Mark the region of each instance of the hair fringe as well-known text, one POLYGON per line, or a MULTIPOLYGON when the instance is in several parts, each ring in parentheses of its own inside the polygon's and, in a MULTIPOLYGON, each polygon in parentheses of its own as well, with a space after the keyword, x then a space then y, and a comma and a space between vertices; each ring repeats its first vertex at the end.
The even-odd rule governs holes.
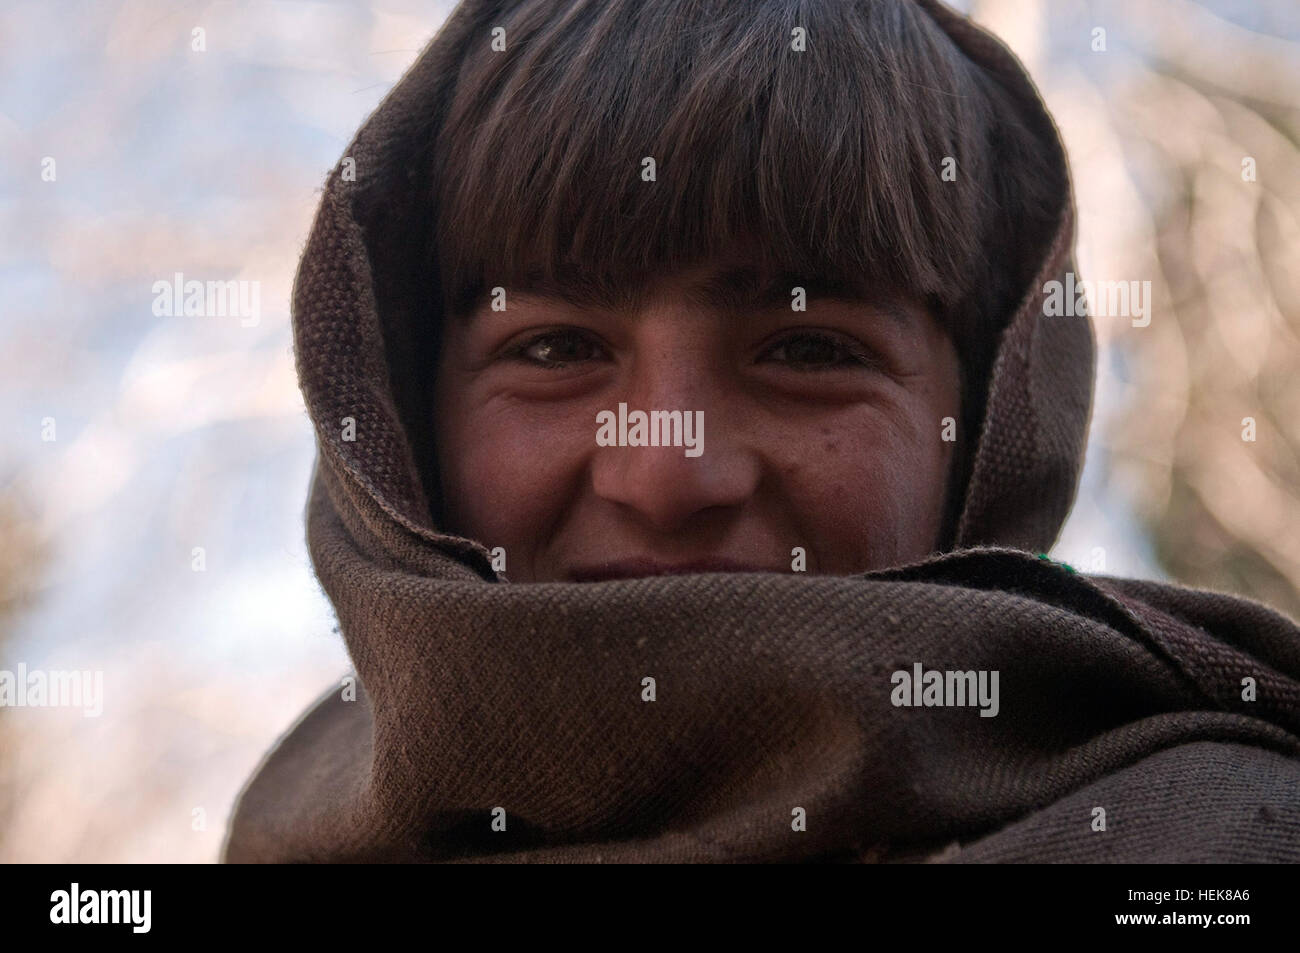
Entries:
POLYGON ((765 267, 836 283, 869 298, 883 290, 912 294, 927 303, 956 340, 964 361, 992 351, 995 323, 1014 303, 1027 276, 1017 262, 1023 242, 1050 233, 1065 185, 998 83, 970 60, 913 0, 772 0, 743 4, 705 0, 520 0, 491 24, 506 27, 507 51, 491 51, 489 25, 480 46, 467 52, 435 153, 437 226, 435 255, 446 312, 464 314, 493 286, 523 287, 539 279, 568 286, 591 300, 614 299, 685 267, 750 247, 765 267), (791 50, 792 29, 807 28, 807 50, 791 50), (642 158, 656 159, 656 182, 641 180, 642 158), (940 178, 945 156, 956 160, 956 181, 940 178))

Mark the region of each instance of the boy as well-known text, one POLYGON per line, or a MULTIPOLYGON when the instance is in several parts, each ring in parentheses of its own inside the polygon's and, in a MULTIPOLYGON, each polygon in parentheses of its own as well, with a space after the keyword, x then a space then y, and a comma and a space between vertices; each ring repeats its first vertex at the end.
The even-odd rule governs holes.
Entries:
POLYGON ((224 855, 228 861, 411 860, 711 861, 726 860, 1300 860, 1300 640, 1291 621, 1245 600, 1136 581, 1089 579, 1043 559, 1073 501, 1088 419, 1094 344, 1086 318, 1044 315, 1044 286, 1071 271, 1072 212, 1064 154, 1050 119, 1020 66, 993 38, 929 0, 741 4, 679 0, 464 2, 355 140, 329 182, 295 285, 294 320, 300 377, 320 450, 308 513, 309 546, 357 667, 359 686, 330 692, 278 743, 240 797, 224 855))

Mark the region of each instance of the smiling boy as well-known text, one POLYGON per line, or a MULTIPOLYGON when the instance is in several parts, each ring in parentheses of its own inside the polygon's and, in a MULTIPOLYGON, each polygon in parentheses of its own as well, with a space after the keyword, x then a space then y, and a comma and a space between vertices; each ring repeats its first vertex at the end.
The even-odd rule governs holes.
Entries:
POLYGON ((938 548, 953 445, 938 438, 942 419, 960 417, 957 359, 951 339, 922 307, 819 297, 804 312, 792 311, 780 286, 775 302, 731 308, 703 304, 701 289, 718 271, 697 269, 659 287, 656 296, 634 310, 580 308, 552 299, 520 294, 504 312, 481 311, 446 326, 436 401, 444 519, 449 529, 505 547, 513 582, 610 578, 711 565, 742 571, 789 572, 794 548, 804 548, 811 572, 853 573, 919 559, 938 548), (709 421, 709 450, 697 458, 666 448, 605 449, 592 436, 592 421, 622 401, 645 408, 683 407, 709 421))
POLYGON ((307 515, 309 548, 356 665, 359 690, 329 691, 274 747, 240 796, 223 857, 232 861, 1300 860, 1300 636, 1292 622, 1247 600, 1138 581, 1086 577, 1044 559, 1076 492, 1091 398, 1093 342, 1086 316, 1045 314, 1045 287, 1072 272, 1073 215, 1064 153, 1051 120, 1022 68, 995 39, 932 0, 730 3, 695 0, 466 0, 358 135, 346 154, 356 180, 332 173, 294 287, 297 366, 320 450, 307 515), (622 409, 700 414, 709 432, 704 452, 598 438, 597 421, 622 409))
MULTIPOLYGON (((996 331, 1053 234, 1067 190, 1058 145, 1002 84, 961 51, 922 7, 909 2, 794 4, 521 4, 501 18, 506 48, 469 44, 436 148, 437 257, 444 318, 433 411, 444 528, 505 546, 515 581, 572 579, 571 566, 717 564, 788 572, 794 546, 807 550, 811 572, 851 573, 901 564, 948 546, 960 500, 951 495, 971 462, 953 448, 978 426, 996 331), (690 407, 710 421, 710 453, 688 462, 662 451, 608 452, 592 444, 589 421, 622 401, 644 409, 690 407), (940 439, 944 422, 961 420, 949 440, 940 439)), ((1075 361, 1091 367, 1087 321, 1075 323, 1075 361)))

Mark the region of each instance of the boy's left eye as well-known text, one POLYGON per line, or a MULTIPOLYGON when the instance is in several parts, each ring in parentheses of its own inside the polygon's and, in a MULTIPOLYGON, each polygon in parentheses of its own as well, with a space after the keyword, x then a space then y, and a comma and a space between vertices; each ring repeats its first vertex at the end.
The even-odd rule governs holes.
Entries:
POLYGON ((763 360, 786 364, 804 370, 816 371, 852 365, 875 367, 878 362, 873 355, 860 345, 832 335, 808 332, 800 332, 786 337, 764 352, 763 360))
POLYGON ((604 353, 599 343, 589 335, 570 329, 563 329, 545 333, 529 340, 512 351, 513 355, 522 360, 547 368, 561 368, 569 364, 600 358, 604 353))

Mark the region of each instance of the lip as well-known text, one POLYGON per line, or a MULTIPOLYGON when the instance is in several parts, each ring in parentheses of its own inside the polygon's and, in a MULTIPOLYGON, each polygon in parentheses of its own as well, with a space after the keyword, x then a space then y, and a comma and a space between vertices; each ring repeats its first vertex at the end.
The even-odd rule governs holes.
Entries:
POLYGON ((641 558, 621 560, 614 560, 574 567, 566 574, 574 582, 587 582, 681 574, 716 573, 778 572, 772 568, 721 558, 709 558, 673 563, 641 558))

